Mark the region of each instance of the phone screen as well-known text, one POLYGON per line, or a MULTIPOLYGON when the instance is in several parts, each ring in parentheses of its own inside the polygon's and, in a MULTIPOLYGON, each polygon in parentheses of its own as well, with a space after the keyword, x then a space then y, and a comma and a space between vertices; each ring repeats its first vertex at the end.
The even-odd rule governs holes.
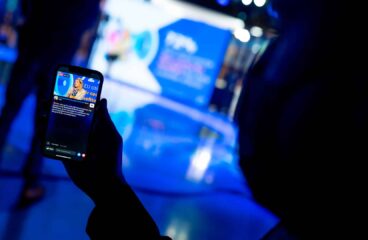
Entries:
POLYGON ((60 67, 57 71, 49 116, 43 149, 46 156, 57 159, 67 159, 81 161, 87 158, 87 149, 88 141, 92 125, 96 104, 99 99, 102 85, 103 78, 101 74, 95 71, 86 69, 65 67, 60 67))

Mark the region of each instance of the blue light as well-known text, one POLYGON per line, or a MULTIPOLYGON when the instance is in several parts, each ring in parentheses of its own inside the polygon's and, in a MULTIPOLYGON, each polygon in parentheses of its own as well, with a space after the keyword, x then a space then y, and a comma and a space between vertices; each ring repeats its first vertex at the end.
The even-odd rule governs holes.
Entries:
POLYGON ((271 5, 270 3, 267 7, 267 12, 272 18, 279 19, 279 15, 277 11, 273 9, 272 3, 271 5))
POLYGON ((217 3, 222 6, 226 6, 229 5, 230 1, 231 0, 217 0, 217 3))

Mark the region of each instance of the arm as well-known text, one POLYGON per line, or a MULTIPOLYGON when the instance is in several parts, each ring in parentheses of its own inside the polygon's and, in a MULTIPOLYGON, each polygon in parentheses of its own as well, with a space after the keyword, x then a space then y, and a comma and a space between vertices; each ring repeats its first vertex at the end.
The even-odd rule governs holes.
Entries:
POLYGON ((130 187, 125 182, 122 175, 122 139, 111 120, 106 107, 106 100, 102 100, 96 111, 96 116, 95 123, 90 142, 90 151, 88 151, 88 159, 84 162, 71 162, 65 161, 64 164, 69 175, 75 184, 91 198, 96 205, 90 216, 87 226, 87 232, 91 239, 103 239, 110 235, 115 236, 127 237, 134 236, 134 239, 160 239, 160 234, 153 220, 130 187))

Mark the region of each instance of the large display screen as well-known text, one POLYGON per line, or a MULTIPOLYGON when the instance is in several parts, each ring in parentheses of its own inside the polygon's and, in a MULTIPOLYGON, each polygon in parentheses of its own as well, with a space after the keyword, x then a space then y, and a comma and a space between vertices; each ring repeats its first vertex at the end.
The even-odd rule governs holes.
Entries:
POLYGON ((177 13, 174 9, 163 8, 147 1, 115 0, 108 0, 105 7, 105 20, 100 24, 99 37, 95 43, 90 62, 90 67, 103 73, 107 79, 117 80, 153 92, 189 105, 206 106, 211 96, 231 35, 231 31, 198 20, 194 20, 177 13))

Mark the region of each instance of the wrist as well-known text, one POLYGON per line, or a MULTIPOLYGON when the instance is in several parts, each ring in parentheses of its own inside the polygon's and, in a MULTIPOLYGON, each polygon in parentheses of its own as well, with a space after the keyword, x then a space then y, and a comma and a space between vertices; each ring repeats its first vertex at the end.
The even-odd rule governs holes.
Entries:
POLYGON ((94 201, 96 205, 101 203, 105 205, 106 204, 123 201, 123 199, 127 188, 131 188, 120 178, 115 177, 115 178, 110 179, 106 182, 100 186, 100 191, 99 189, 98 194, 94 200, 94 201))

